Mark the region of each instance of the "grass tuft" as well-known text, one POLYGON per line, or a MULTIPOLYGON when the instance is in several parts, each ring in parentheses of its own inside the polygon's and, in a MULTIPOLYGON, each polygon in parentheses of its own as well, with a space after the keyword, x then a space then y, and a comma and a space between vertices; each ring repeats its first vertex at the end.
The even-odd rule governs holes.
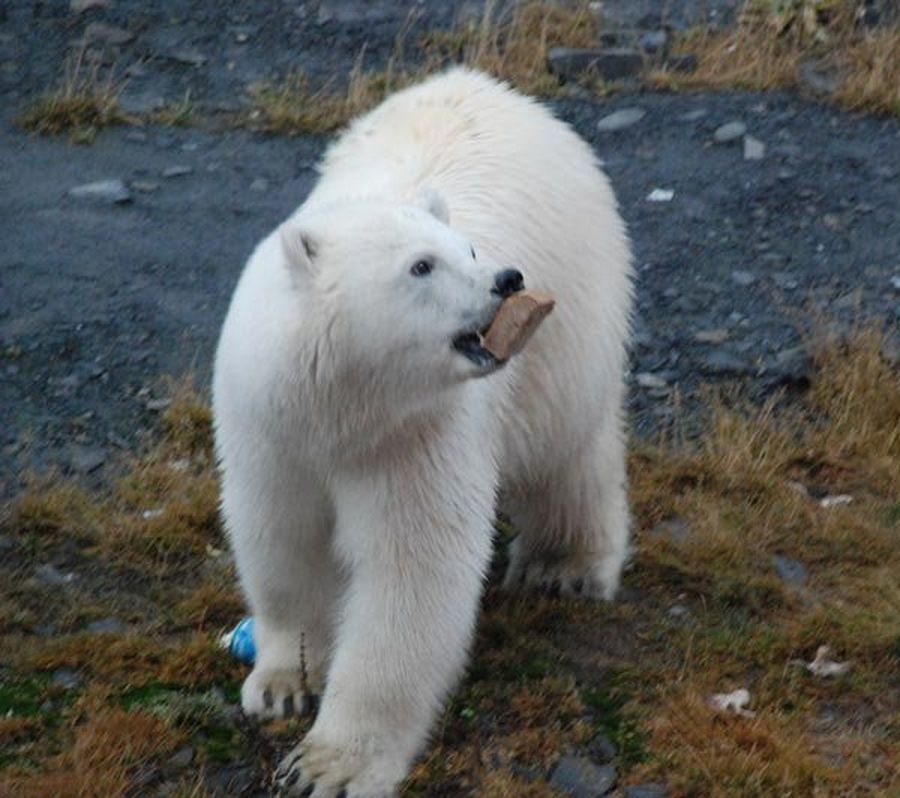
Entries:
POLYGON ((827 94, 845 108, 900 115, 900 30, 895 26, 867 28, 859 21, 860 3, 855 0, 791 0, 784 2, 769 0, 747 0, 736 26, 728 30, 700 29, 692 31, 681 38, 678 48, 698 55, 698 68, 690 74, 676 74, 658 70, 648 75, 651 85, 668 88, 709 89, 738 88, 756 90, 803 88, 802 70, 812 67, 836 77, 835 88, 827 94))
POLYGON ((67 59, 63 79, 56 89, 41 96, 31 103, 17 118, 17 123, 26 129, 45 135, 69 134, 71 139, 77 143, 90 143, 100 128, 125 122, 125 116, 118 104, 118 99, 123 87, 114 77, 112 73, 102 76, 99 64, 88 65, 85 61, 85 49, 81 47, 73 57, 67 59))

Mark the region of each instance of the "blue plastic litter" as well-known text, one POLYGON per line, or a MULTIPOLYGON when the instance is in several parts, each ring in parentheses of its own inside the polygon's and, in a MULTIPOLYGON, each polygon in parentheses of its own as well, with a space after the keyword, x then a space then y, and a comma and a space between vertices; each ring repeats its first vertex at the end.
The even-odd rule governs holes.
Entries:
POLYGON ((222 636, 221 645, 228 650, 231 655, 241 662, 250 665, 254 665, 256 654, 256 649, 254 637, 254 621, 252 617, 241 620, 233 630, 222 636))

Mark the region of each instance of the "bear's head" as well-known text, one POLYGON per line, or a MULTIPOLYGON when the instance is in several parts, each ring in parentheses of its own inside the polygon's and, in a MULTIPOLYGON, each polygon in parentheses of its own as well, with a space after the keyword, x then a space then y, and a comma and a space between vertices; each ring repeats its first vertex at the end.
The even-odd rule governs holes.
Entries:
POLYGON ((318 365, 336 375, 351 373, 360 377, 361 385, 390 378, 398 388, 439 387, 490 374, 501 365, 481 344, 481 333, 491 323, 504 296, 522 288, 522 275, 512 269, 500 270, 480 261, 472 242, 449 226, 449 214, 443 199, 433 191, 426 191, 410 204, 391 204, 366 198, 303 209, 281 226, 280 235, 293 284, 304 303, 304 316, 314 328, 302 330, 302 334, 316 337, 318 365))

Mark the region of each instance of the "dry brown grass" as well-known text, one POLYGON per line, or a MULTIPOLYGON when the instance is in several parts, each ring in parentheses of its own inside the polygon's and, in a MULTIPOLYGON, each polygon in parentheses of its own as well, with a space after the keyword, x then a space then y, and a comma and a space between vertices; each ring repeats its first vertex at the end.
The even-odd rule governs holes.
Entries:
MULTIPOLYGON (((882 331, 868 329, 845 341, 821 336, 811 388, 799 403, 755 408, 713 398, 705 435, 634 445, 631 466, 637 554, 624 588, 632 600, 605 605, 505 595, 492 586, 486 595, 469 672, 437 726, 429 751, 410 776, 404 794, 551 796, 547 775, 561 752, 590 750, 598 732, 616 744, 620 784, 664 780, 674 796, 893 796, 900 787, 895 761, 900 761, 900 546, 900 377, 882 355, 882 331), (794 663, 809 661, 822 643, 832 646, 834 659, 852 661, 850 672, 833 680, 816 677, 794 663), (709 707, 709 696, 740 687, 751 691, 752 719, 722 714, 709 707), (786 585, 772 568, 775 554, 793 556, 809 569, 804 584, 786 585), (648 533, 658 522, 677 517, 689 528, 683 539, 648 533), (824 508, 814 496, 852 494, 850 505, 824 508)), ((120 795, 134 774, 153 765, 182 739, 197 749, 200 767, 250 762, 263 774, 275 757, 269 748, 289 746, 307 725, 281 722, 247 739, 209 692, 220 684, 234 701, 244 669, 216 647, 216 636, 244 613, 216 522, 208 408, 194 392, 172 388, 161 441, 100 498, 58 483, 22 497, 1 532, 22 543, 14 571, 0 561, 0 606, 7 621, 0 634, 6 669, 0 688, 1 794, 44 795, 73 785, 85 795, 120 795), (80 575, 69 587, 43 588, 26 578, 35 564, 74 547, 81 552, 71 565, 80 575), (102 635, 79 632, 85 620, 106 614, 128 617, 128 634, 102 635), (63 666, 78 673, 84 685, 70 694, 51 683, 50 674, 63 666), (156 517, 135 521, 139 508, 171 508, 156 517), (58 625, 57 634, 35 633, 47 621, 58 625)), ((203 795, 201 775, 178 783, 179 795, 203 795)))
POLYGON ((559 79, 550 73, 547 64, 547 51, 554 46, 589 46, 597 42, 596 17, 585 2, 559 3, 540 2, 502 3, 491 0, 486 5, 480 19, 459 24, 449 31, 432 31, 424 35, 412 58, 407 58, 409 27, 404 27, 397 36, 393 55, 383 69, 370 71, 364 68, 365 52, 361 52, 345 84, 317 86, 303 72, 291 74, 281 82, 253 86, 250 92, 253 108, 247 121, 251 126, 280 134, 330 133, 344 126, 353 118, 373 107, 390 93, 452 64, 462 64, 486 71, 528 92, 542 95, 551 94, 560 87, 559 79))
POLYGON ((130 712, 106 706, 91 696, 82 710, 77 711, 67 735, 67 745, 61 753, 50 758, 39 772, 17 769, 0 776, 0 794, 28 798, 117 798, 128 793, 130 777, 136 768, 173 750, 181 740, 181 735, 158 718, 143 712, 130 712))
POLYGON ((553 46, 584 47, 596 46, 599 36, 597 18, 585 2, 557 3, 539 2, 505 3, 489 0, 485 6, 480 20, 462 24, 451 30, 432 32, 424 42, 425 52, 437 63, 459 63, 485 71, 529 93, 545 95, 559 89, 559 79, 548 71, 547 53, 553 46))
POLYGON ((16 120, 22 127, 46 135, 68 133, 74 142, 90 143, 99 129, 125 121, 125 116, 118 105, 118 99, 123 87, 111 72, 103 75, 99 64, 88 65, 85 60, 86 49, 82 48, 66 61, 63 79, 56 89, 43 95, 30 104, 16 120))
POLYGON ((698 55, 698 68, 692 73, 680 75, 657 70, 649 75, 650 84, 662 87, 698 89, 741 88, 755 90, 804 87, 800 74, 804 62, 814 63, 817 69, 833 72, 842 77, 831 98, 846 108, 900 114, 900 29, 894 27, 866 28, 858 23, 857 12, 861 4, 855 0, 796 0, 787 3, 768 0, 748 0, 736 26, 729 30, 695 30, 683 37, 678 47, 698 55))

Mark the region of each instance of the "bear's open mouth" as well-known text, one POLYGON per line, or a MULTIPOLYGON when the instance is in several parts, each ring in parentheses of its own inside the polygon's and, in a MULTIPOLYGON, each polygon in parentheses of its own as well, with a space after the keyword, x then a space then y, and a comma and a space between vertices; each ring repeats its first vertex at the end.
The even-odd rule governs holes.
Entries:
POLYGON ((453 348, 464 356, 477 366, 481 368, 494 367, 501 365, 500 361, 489 351, 483 346, 483 336, 487 331, 489 324, 481 329, 462 332, 455 336, 452 342, 453 348))

